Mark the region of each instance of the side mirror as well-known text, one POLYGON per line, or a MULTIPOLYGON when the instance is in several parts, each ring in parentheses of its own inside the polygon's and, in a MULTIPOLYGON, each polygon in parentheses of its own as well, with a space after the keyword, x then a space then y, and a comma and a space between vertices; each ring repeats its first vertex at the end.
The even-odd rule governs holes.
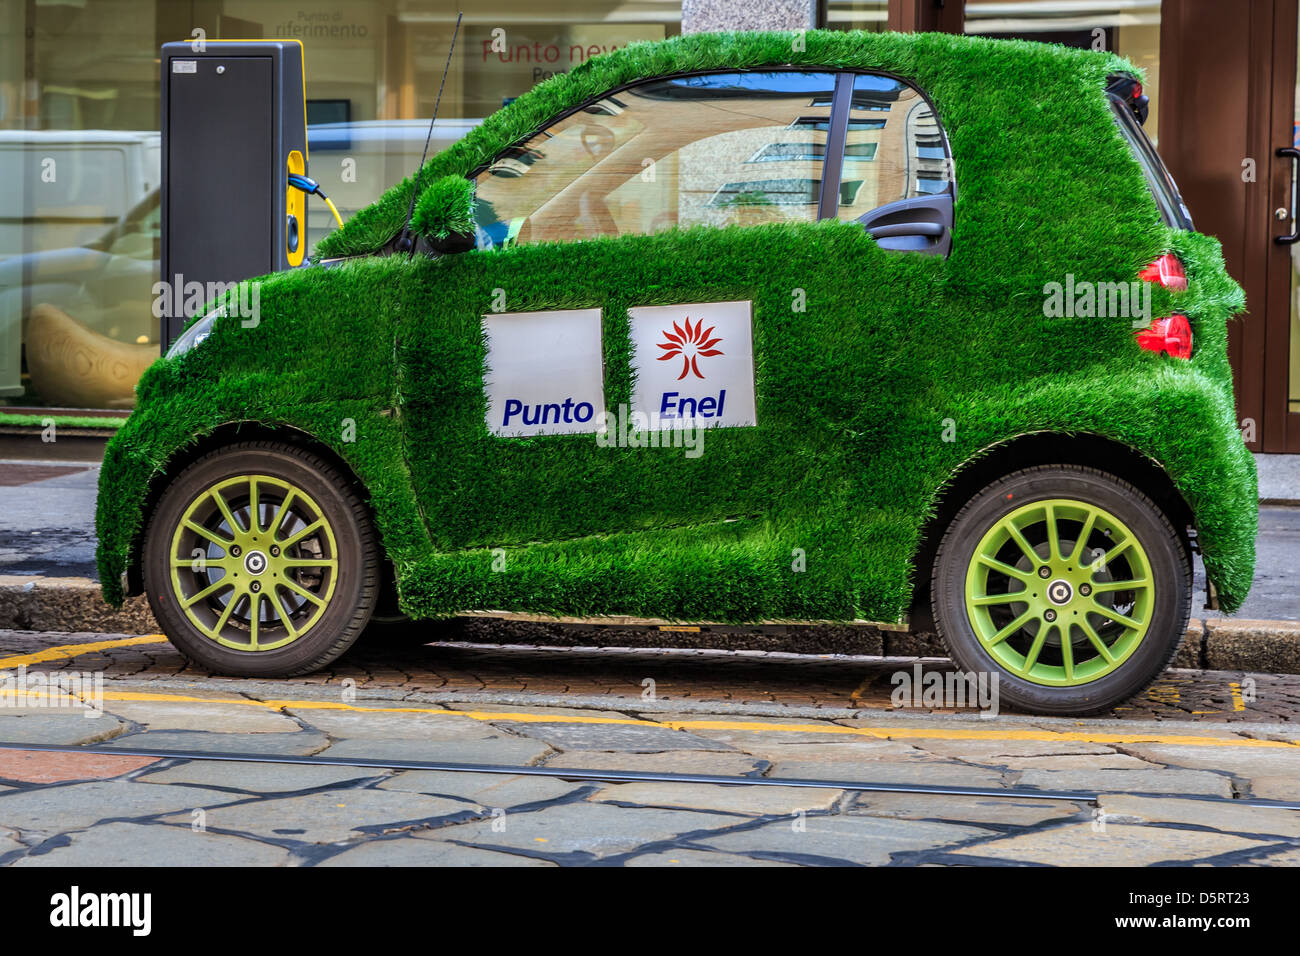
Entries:
POLYGON ((417 201, 412 220, 413 231, 425 238, 431 248, 440 253, 457 253, 467 251, 475 246, 473 217, 474 187, 472 183, 460 176, 447 176, 433 182, 423 190, 417 201))

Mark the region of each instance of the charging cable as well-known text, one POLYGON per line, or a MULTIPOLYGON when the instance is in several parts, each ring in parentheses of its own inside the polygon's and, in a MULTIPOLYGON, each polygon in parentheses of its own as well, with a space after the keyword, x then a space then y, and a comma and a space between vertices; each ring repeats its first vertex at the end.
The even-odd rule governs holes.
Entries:
POLYGON ((291 173, 288 176, 288 185, 310 195, 314 194, 319 196, 327 205, 340 227, 344 225, 338 211, 333 203, 321 188, 318 182, 304 175, 291 173))

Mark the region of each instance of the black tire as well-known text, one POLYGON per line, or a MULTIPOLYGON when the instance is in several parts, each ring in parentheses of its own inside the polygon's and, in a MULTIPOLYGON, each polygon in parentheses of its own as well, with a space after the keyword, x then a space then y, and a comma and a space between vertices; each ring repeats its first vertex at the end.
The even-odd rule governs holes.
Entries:
MULTIPOLYGON (((218 674, 249 677, 284 677, 308 674, 325 666, 345 652, 366 627, 380 594, 382 575, 375 534, 369 512, 352 478, 321 456, 294 444, 271 441, 250 441, 225 446, 195 461, 171 481, 155 507, 144 538, 142 560, 145 588, 152 611, 169 640, 191 661, 218 674), (332 587, 320 610, 300 598, 299 610, 288 615, 309 618, 299 636, 278 648, 255 650, 225 646, 199 628, 180 606, 172 578, 171 551, 177 529, 190 506, 215 485, 244 476, 264 476, 287 483, 304 492, 332 533, 335 567, 310 573, 332 576, 332 587)), ((274 636, 277 624, 287 637, 285 609, 293 603, 292 594, 270 582, 269 569, 258 577, 258 604, 246 594, 243 612, 251 620, 250 607, 258 607, 259 628, 274 636), (275 612, 266 609, 268 594, 278 594, 275 612)), ((238 598, 218 595, 194 605, 215 613, 238 598)), ((232 609, 220 634, 236 633, 240 606, 232 609)), ((302 576, 305 568, 281 572, 294 578, 292 584, 311 589, 302 576)), ((281 518, 273 518, 273 499, 264 505, 268 523, 278 528, 281 518)), ((234 516, 246 526, 252 509, 246 503, 234 516)), ((193 588, 213 579, 185 578, 193 588)), ((197 538, 227 557, 223 550, 197 538)), ((210 527, 229 529, 228 522, 210 527)), ((299 520, 290 512, 284 520, 299 520)), ((289 512, 284 499, 280 509, 289 512)), ((254 558, 250 547, 246 560, 254 558)), ((282 552, 289 557, 292 546, 282 552)))
POLYGON ((933 566, 931 586, 932 606, 936 626, 959 670, 973 674, 997 674, 1001 704, 1023 711, 1043 715, 1084 716, 1106 712, 1143 691, 1166 669, 1183 640, 1190 614, 1192 575, 1187 548, 1161 509, 1137 488, 1100 470, 1079 466, 1038 466, 1013 473, 986 486, 959 511, 945 531, 933 566), (1110 672, 1089 682, 1070 686, 1051 686, 1019 677, 996 660, 978 638, 966 607, 967 570, 984 535, 1001 520, 1023 506, 1049 499, 1073 499, 1104 510, 1128 527, 1146 554, 1154 587, 1149 628, 1129 657, 1110 672))

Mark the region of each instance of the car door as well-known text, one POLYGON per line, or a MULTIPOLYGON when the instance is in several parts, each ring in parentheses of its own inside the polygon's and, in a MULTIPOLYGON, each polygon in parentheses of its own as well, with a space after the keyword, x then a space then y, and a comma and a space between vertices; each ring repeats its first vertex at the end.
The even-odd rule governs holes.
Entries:
MULTIPOLYGON (((824 228, 819 220, 857 218, 897 199, 915 198, 922 171, 907 144, 908 112, 924 99, 892 78, 786 69, 714 73, 658 79, 612 91, 499 154, 475 176, 477 250, 430 263, 428 281, 436 308, 412 323, 403 348, 410 397, 411 467, 432 537, 440 549, 518 549, 521 555, 587 541, 587 557, 651 588, 646 552, 660 555, 653 587, 666 613, 688 611, 680 596, 719 575, 750 583, 712 605, 723 616, 770 616, 778 608, 794 615, 833 599, 848 617, 859 613, 857 570, 843 559, 870 504, 860 493, 873 446, 886 439, 899 318, 889 314, 891 272, 885 251, 860 228, 824 228), (826 556, 818 575, 790 578, 809 554, 826 556)), ((623 586, 610 590, 606 611, 630 611, 623 586)))

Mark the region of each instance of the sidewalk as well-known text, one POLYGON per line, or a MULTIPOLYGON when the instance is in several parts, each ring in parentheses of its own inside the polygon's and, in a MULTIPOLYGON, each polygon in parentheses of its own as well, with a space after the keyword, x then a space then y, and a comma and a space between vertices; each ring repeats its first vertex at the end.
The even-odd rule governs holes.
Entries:
POLYGON ((1300 455, 1264 454, 1256 453, 1255 458, 1258 472, 1259 496, 1262 504, 1283 504, 1300 505, 1300 455))

